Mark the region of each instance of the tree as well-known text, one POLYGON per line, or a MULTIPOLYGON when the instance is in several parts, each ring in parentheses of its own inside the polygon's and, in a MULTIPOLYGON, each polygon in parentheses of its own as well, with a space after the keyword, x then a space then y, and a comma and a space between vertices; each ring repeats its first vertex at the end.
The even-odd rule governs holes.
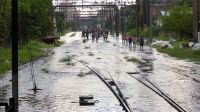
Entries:
POLYGON ((65 32, 66 30, 67 28, 68 30, 69 24, 65 18, 64 15, 65 14, 61 12, 57 12, 55 13, 56 17, 56 21, 57 31, 61 33, 65 32))
POLYGON ((8 42, 5 41, 9 40, 9 33, 11 32, 9 32, 11 25, 11 0, 1 0, 0 3, 0 46, 4 45, 8 42))
POLYGON ((174 32, 179 35, 182 40, 183 36, 187 36, 192 35, 192 21, 193 19, 192 14, 192 10, 189 6, 185 5, 181 6, 173 6, 169 11, 169 15, 167 15, 163 17, 162 18, 163 27, 162 27, 164 31, 169 32, 174 32))

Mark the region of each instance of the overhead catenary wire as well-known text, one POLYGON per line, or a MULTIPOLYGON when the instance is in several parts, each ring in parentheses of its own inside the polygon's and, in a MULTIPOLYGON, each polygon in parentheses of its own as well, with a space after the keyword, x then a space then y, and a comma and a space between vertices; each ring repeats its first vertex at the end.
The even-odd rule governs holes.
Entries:
POLYGON ((26 21, 26 14, 27 4, 26 2, 28 1, 22 0, 21 1, 22 5, 23 3, 22 8, 22 24, 21 26, 24 32, 23 31, 24 35, 22 35, 26 37, 27 47, 28 54, 30 66, 31 74, 31 76, 33 84, 33 88, 30 90, 34 90, 35 93, 38 89, 37 87, 36 80, 34 70, 33 58, 32 53, 31 38, 29 34, 29 30, 27 26, 28 24, 26 21))

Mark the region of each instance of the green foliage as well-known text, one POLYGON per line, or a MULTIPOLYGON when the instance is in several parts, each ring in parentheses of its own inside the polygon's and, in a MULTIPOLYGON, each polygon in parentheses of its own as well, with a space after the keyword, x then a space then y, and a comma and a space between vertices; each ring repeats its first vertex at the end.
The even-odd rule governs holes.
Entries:
POLYGON ((142 63, 142 62, 134 57, 123 57, 129 62, 131 62, 139 64, 142 63))
POLYGON ((168 48, 164 49, 158 46, 156 46, 156 49, 160 52, 165 53, 173 57, 175 57, 179 59, 186 59, 190 61, 199 61, 200 63, 200 51, 194 51, 189 48, 179 48, 179 45, 186 42, 182 41, 179 41, 174 43, 173 44, 174 48, 172 49, 168 48))
MULTIPOLYGON (((39 38, 43 36, 49 35, 52 31, 53 27, 53 21, 51 15, 52 4, 51 1, 47 0, 34 0, 30 1, 24 1, 19 3, 19 20, 21 24, 20 23, 21 30, 18 32, 23 33, 24 31, 24 30, 28 29, 27 33, 28 33, 30 37, 35 38, 39 38)), ((20 38, 26 38, 26 35, 21 34, 22 37, 20 38)))
MULTIPOLYGON (((19 10, 19 33, 20 41, 25 43, 28 36, 32 38, 39 38, 43 36, 49 35, 52 31, 53 27, 52 14, 52 1, 50 0, 19 0, 19 6, 18 4, 19 10)), ((11 30, 11 0, 1 0, 0 3, 0 46, 6 42, 8 42, 5 44, 9 44, 11 39, 10 38, 11 36, 9 35, 11 30)))
POLYGON ((11 7, 10 3, 11 5, 11 0, 1 0, 0 3, 0 46, 5 45, 6 43, 9 39, 9 33, 10 33, 9 31, 11 27, 11 7))
POLYGON ((170 39, 169 35, 168 35, 164 33, 157 36, 152 37, 157 40, 160 40, 169 41, 170 39))
MULTIPOLYGON (((11 49, 9 48, 0 48, 0 66, 1 64, 0 69, 0 75, 11 69, 11 49)), ((33 59, 36 59, 43 56, 46 56, 48 52, 45 51, 45 52, 41 49, 45 48, 49 48, 53 47, 53 45, 49 45, 44 43, 37 40, 32 40, 31 43, 32 49, 32 53, 33 59)), ((24 45, 19 47, 19 63, 23 64, 24 63, 28 62, 28 53, 27 46, 25 43, 24 45)))
POLYGON ((127 22, 128 24, 126 26, 126 30, 129 31, 136 27, 136 17, 134 15, 129 17, 127 22))
MULTIPOLYGON (((143 28, 138 28, 138 35, 141 36, 141 35, 146 37, 157 36, 158 34, 158 33, 157 29, 153 26, 151 28, 150 26, 147 30, 141 29, 143 28)), ((135 28, 130 30, 126 33, 129 35, 135 35, 136 37, 137 33, 137 29, 135 28)))
POLYGON ((63 13, 56 13, 56 21, 57 31, 62 33, 63 32, 67 31, 65 30, 69 28, 69 23, 66 21, 63 13))
POLYGON ((192 0, 176 0, 173 5, 176 6, 190 6, 191 8, 192 4, 192 0))
POLYGON ((193 24, 192 10, 191 8, 185 5, 183 6, 175 6, 170 9, 169 14, 169 15, 162 17, 163 26, 163 30, 166 32, 176 32, 174 33, 179 34, 181 38, 185 35, 190 36, 188 35, 192 35, 192 22, 193 24))

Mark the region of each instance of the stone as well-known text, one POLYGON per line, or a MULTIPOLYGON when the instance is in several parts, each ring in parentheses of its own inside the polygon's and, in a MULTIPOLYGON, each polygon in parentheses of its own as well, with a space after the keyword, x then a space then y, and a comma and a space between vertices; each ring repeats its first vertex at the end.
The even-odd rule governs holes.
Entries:
POLYGON ((195 44, 194 42, 189 42, 188 45, 191 49, 195 44))
POLYGON ((163 41, 159 40, 154 42, 150 45, 155 46, 161 46, 163 48, 172 48, 174 47, 170 44, 171 43, 167 41, 163 41))
POLYGON ((170 44, 167 44, 168 47, 166 48, 172 48, 174 47, 170 44))
POLYGON ((196 43, 193 47, 192 50, 200 50, 200 43, 196 43))

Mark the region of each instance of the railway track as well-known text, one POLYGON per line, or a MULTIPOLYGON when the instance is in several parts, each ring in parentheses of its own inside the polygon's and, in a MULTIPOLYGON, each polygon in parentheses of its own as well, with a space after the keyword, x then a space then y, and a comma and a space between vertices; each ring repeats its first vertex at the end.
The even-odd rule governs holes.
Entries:
MULTIPOLYGON (((128 112, 132 112, 130 107, 126 100, 121 91, 114 80, 113 79, 110 73, 108 71, 109 77, 110 75, 110 80, 107 79, 102 77, 102 74, 97 71, 96 69, 92 68, 89 66, 88 67, 88 63, 86 63, 83 61, 78 60, 74 58, 72 58, 82 64, 88 68, 100 78, 102 82, 104 82, 106 85, 111 91, 113 93, 120 103, 120 104, 123 108, 124 111, 128 112)), ((175 109, 179 112, 188 112, 182 107, 166 94, 158 87, 152 82, 147 78, 143 76, 139 75, 142 77, 139 78, 127 73, 128 75, 136 80, 151 90, 162 98, 168 103, 175 109)))
POLYGON ((102 77, 102 76, 96 69, 92 68, 85 63, 85 62, 78 60, 74 58, 73 59, 77 61, 89 69, 96 75, 97 75, 98 78, 108 87, 117 99, 119 101, 120 105, 121 107, 122 105, 122 110, 124 110, 126 112, 132 112, 130 107, 121 91, 114 80, 113 79, 111 75, 109 73, 110 78, 111 79, 109 79, 102 77))
POLYGON ((175 109, 179 112, 188 112, 186 110, 177 103, 171 98, 167 95, 158 87, 152 82, 148 79, 147 78, 142 76, 142 78, 138 78, 132 75, 128 74, 128 75, 136 80, 151 90, 161 97, 175 109))

